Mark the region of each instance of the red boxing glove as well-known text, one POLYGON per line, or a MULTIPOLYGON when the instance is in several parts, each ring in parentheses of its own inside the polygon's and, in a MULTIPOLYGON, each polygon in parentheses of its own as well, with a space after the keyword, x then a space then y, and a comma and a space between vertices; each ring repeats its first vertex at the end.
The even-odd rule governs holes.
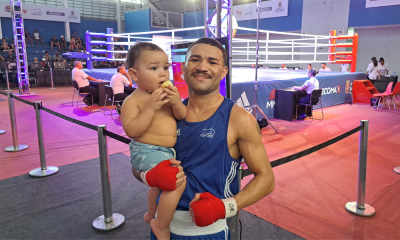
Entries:
POLYGON ((156 187, 164 191, 172 191, 176 189, 176 183, 177 179, 176 175, 179 171, 180 170, 176 167, 169 166, 171 165, 170 160, 166 160, 161 162, 152 169, 148 171, 144 172, 142 172, 141 177, 144 183, 151 187, 156 187))
POLYGON ((231 217, 235 215, 237 211, 237 206, 236 202, 234 198, 224 199, 222 200, 207 192, 205 193, 201 193, 198 201, 192 203, 191 207, 193 211, 195 222, 197 226, 202 227, 208 226, 220 219, 223 219, 231 217))

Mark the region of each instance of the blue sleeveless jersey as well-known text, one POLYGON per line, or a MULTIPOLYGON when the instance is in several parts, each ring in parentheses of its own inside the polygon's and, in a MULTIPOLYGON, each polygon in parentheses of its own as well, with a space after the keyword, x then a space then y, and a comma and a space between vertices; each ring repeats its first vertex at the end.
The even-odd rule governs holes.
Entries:
MULTIPOLYGON (((186 188, 177 206, 177 210, 188 211, 190 202, 196 193, 209 192, 217 197, 221 199, 232 197, 238 193, 238 179, 237 174, 240 163, 240 161, 231 157, 228 147, 227 138, 228 125, 232 107, 236 103, 226 97, 221 105, 213 115, 207 120, 200 122, 187 122, 186 119, 177 122, 177 142, 175 146, 176 154, 176 159, 180 161, 185 173, 187 177, 187 183, 186 188)), ((183 103, 187 106, 188 98, 183 103)))

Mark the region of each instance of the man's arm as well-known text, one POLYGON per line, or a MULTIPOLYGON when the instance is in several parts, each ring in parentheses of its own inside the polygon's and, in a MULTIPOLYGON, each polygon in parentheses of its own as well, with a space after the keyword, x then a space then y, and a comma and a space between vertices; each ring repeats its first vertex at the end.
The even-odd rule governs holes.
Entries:
POLYGON ((102 82, 104 81, 100 80, 94 78, 90 76, 87 76, 87 79, 93 81, 102 82))
POLYGON ((240 152, 243 157, 246 164, 250 170, 254 173, 254 177, 245 187, 241 192, 234 196, 237 204, 238 210, 250 205, 258 201, 272 192, 275 186, 275 181, 274 176, 261 136, 261 132, 258 124, 254 117, 248 113, 248 112, 241 108, 234 107, 232 110, 233 117, 230 118, 234 129, 237 135, 237 139, 240 152))

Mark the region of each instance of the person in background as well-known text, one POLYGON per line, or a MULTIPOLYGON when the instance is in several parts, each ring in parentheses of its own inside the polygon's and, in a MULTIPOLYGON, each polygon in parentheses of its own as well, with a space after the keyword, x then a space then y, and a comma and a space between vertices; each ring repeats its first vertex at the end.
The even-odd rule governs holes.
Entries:
POLYGON ((28 34, 28 29, 26 28, 24 29, 25 39, 27 46, 30 46, 28 42, 30 41, 31 42, 31 46, 33 46, 33 42, 31 37, 29 33, 28 34))
POLYGON ((2 40, 1 46, 1 50, 3 50, 3 52, 10 52, 14 51, 14 46, 13 44, 10 46, 11 45, 6 42, 6 38, 3 37, 2 40))
MULTIPOLYGON (((232 15, 232 25, 231 23, 232 29, 232 38, 234 38, 237 32, 238 23, 234 15, 232 15)), ((228 21, 226 20, 229 18, 225 18, 225 19, 221 24, 221 32, 224 34, 221 34, 221 37, 223 37, 227 36, 228 21)), ((224 8, 222 8, 221 11, 221 19, 226 15, 228 10, 224 8)), ((213 15, 215 16, 212 18, 211 25, 217 25, 217 15, 213 15)), ((227 7, 227 4, 225 3, 224 2, 223 6, 227 7)))
POLYGON ((87 106, 91 106, 92 104, 92 95, 93 97, 93 103, 97 103, 98 101, 98 90, 95 88, 91 87, 89 82, 88 80, 100 82, 104 82, 101 80, 99 80, 89 76, 83 71, 82 70, 82 64, 79 60, 74 63, 74 68, 72 71, 72 80, 77 82, 80 92, 92 93, 86 96, 83 100, 83 101, 87 106))
POLYGON ((35 28, 33 35, 33 39, 37 42, 35 43, 36 47, 38 45, 38 41, 40 42, 42 46, 44 46, 43 43, 42 39, 40 35, 36 29, 35 28))
POLYGON ((341 64, 340 69, 341 72, 348 72, 349 70, 349 64, 341 64))
POLYGON ((64 48, 66 52, 67 50, 66 43, 65 39, 63 35, 62 34, 59 41, 60 47, 60 51, 63 51, 64 48))
POLYGON ((378 62, 375 56, 371 58, 371 63, 369 64, 366 73, 368 81, 369 80, 373 83, 378 79, 380 78, 380 73, 378 69, 378 62))
POLYGON ((321 69, 318 71, 331 71, 331 69, 325 65, 327 64, 325 63, 321 63, 321 69))
POLYGON ((33 60, 33 63, 38 64, 39 62, 36 56, 33 60))
MULTIPOLYGON (((302 86, 296 86, 292 87, 292 89, 301 91, 306 90, 308 94, 304 97, 299 99, 298 102, 301 103, 310 103, 311 94, 313 90, 318 89, 319 89, 319 82, 316 78, 315 76, 320 72, 316 69, 312 69, 308 71, 308 76, 311 78, 305 82, 302 86)), ((298 119, 302 119, 306 118, 305 110, 305 106, 300 106, 298 111, 299 115, 298 119)), ((312 104, 317 104, 319 100, 318 98, 313 98, 312 100, 312 104)))
POLYGON ((43 67, 46 68, 47 68, 46 58, 42 58, 42 61, 40 62, 43 67))
POLYGON ((10 50, 8 53, 8 57, 6 58, 7 62, 15 62, 16 60, 16 59, 12 52, 10 50))
POLYGON ((78 35, 75 41, 77 46, 77 50, 81 49, 82 47, 82 41, 80 37, 78 35))
POLYGON ((278 69, 288 70, 287 69, 284 63, 280 66, 282 67, 278 69))
POLYGON ((381 57, 379 60, 378 66, 378 70, 380 73, 380 75, 386 75, 390 72, 389 71, 387 64, 386 64, 384 59, 381 57))
POLYGON ((72 36, 71 34, 71 38, 77 38, 78 36, 77 32, 78 31, 74 30, 72 36))
MULTIPOLYGON (((112 87, 114 94, 114 99, 117 100, 125 100, 125 98, 129 96, 128 94, 124 93, 124 85, 126 85, 130 87, 132 87, 132 81, 129 75, 126 71, 125 67, 119 67, 117 68, 117 72, 111 79, 110 86, 112 87)), ((122 114, 120 110, 122 106, 122 102, 121 104, 117 104, 117 110, 119 114, 122 114)))
POLYGON ((78 50, 78 46, 77 45, 74 37, 72 37, 70 41, 69 51, 73 52, 74 50, 75 47, 77 51, 78 50))
POLYGON ((51 52, 53 52, 53 46, 57 46, 59 49, 60 52, 61 50, 60 45, 58 39, 57 40, 56 36, 52 36, 54 37, 51 39, 51 52))
POLYGON ((307 68, 308 70, 312 70, 312 65, 310 64, 308 64, 307 68))
POLYGON ((52 61, 52 59, 48 52, 46 51, 44 56, 42 57, 47 60, 45 60, 46 62, 47 63, 52 61))
POLYGON ((57 53, 53 56, 53 60, 56 62, 62 62, 63 60, 63 58, 60 54, 59 56, 59 52, 55 52, 57 53))

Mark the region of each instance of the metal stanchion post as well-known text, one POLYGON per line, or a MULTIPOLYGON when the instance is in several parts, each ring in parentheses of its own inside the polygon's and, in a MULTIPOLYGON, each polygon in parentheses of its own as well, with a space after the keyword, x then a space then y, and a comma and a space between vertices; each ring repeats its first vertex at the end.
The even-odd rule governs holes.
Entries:
POLYGON ((109 169, 108 147, 107 140, 106 136, 104 135, 105 125, 98 125, 98 140, 99 146, 100 166, 101 176, 102 190, 103 202, 104 214, 97 218, 93 222, 93 227, 100 231, 109 231, 117 228, 123 224, 126 218, 122 215, 117 213, 112 213, 112 208, 111 189, 109 169))
POLYGON ((10 90, 9 81, 8 70, 6 67, 6 76, 7 86, 7 90, 3 91, 6 92, 11 92, 11 93, 14 91, 10 90))
POLYGON ((19 145, 17 132, 17 128, 15 114, 14 104, 13 99, 11 96, 12 93, 8 92, 7 94, 9 110, 11 126, 13 139, 13 146, 12 146, 5 148, 5 151, 10 152, 14 152, 24 150, 28 148, 28 146, 26 145, 19 145))
POLYGON ((54 88, 53 77, 52 71, 52 67, 50 67, 51 82, 51 88, 48 89, 52 89, 52 90, 57 88, 54 88))
POLYGON ((359 150, 359 158, 358 175, 357 198, 357 202, 348 202, 345 206, 346 210, 353 214, 360 216, 371 216, 375 215, 375 209, 371 206, 365 203, 365 197, 366 175, 367 158, 368 138, 368 131, 369 121, 365 120, 361 120, 361 125, 364 128, 360 131, 359 150))
POLYGON ((39 147, 41 167, 34 169, 29 172, 29 175, 35 177, 43 177, 55 174, 59 171, 58 167, 50 166, 46 167, 46 159, 43 132, 42 116, 41 112, 40 107, 43 104, 40 102, 35 102, 34 104, 36 116, 37 130, 39 147))
MULTIPOLYGON (((230 230, 232 240, 240 240, 240 223, 239 225, 240 212, 238 211, 236 215, 232 217, 227 219, 227 223, 230 230)), ((243 167, 241 166, 239 167, 238 176, 238 184, 239 192, 241 189, 241 184, 243 167)))

